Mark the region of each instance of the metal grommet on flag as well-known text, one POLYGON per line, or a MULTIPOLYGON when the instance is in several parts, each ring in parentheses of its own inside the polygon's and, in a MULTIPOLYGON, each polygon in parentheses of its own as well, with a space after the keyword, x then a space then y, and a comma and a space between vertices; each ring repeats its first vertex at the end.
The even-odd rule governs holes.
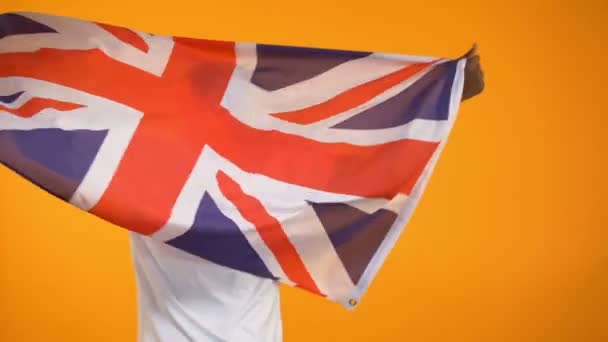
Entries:
POLYGON ((358 303, 359 302, 355 299, 350 299, 348 303, 349 303, 349 305, 353 306, 353 307, 357 305, 358 303))

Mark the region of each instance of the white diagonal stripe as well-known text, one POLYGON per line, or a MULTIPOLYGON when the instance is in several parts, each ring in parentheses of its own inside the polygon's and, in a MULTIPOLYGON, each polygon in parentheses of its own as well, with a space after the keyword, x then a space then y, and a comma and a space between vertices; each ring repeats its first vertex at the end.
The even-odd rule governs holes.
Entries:
MULTIPOLYGON (((255 44, 237 44, 237 55, 238 65, 232 76, 222 103, 241 122, 259 130, 276 130, 286 133, 300 136, 321 142, 330 143, 348 142, 350 144, 365 146, 375 145, 403 139, 411 139, 432 142, 437 142, 444 134, 447 126, 446 121, 438 120, 416 119, 406 124, 391 128, 368 130, 334 129, 331 127, 389 99, 397 95, 429 72, 433 68, 428 68, 394 86, 367 102, 326 119, 309 125, 303 125, 286 121, 268 114, 276 112, 274 105, 265 100, 267 96, 271 98, 289 102, 293 100, 289 95, 275 96, 277 91, 267 92, 250 83, 251 73, 255 66, 255 44)), ((376 61, 375 67, 382 70, 385 63, 391 66, 400 62, 402 67, 404 62, 399 58, 394 60, 376 61)), ((358 59, 344 64, 356 63, 358 59)), ((411 62, 419 62, 414 57, 411 62)))
POLYGON ((65 50, 84 50, 99 49, 112 58, 158 76, 162 75, 169 60, 174 44, 172 37, 153 35, 145 33, 133 31, 145 41, 149 48, 147 53, 123 42, 93 22, 73 18, 37 13, 21 12, 16 14, 21 15, 54 29, 58 33, 49 33, 13 35, 0 39, 0 53, 33 52, 43 48, 51 48, 65 50))
POLYGON ((114 174, 143 114, 127 106, 71 88, 44 81, 27 78, 16 77, 0 78, 0 94, 15 93, 19 91, 25 91, 13 107, 18 108, 33 97, 46 98, 82 105, 83 107, 68 111, 60 111, 52 109, 45 109, 29 118, 19 117, 5 111, 0 110, 0 130, 27 130, 55 128, 68 131, 80 129, 98 131, 107 131, 107 134, 84 178, 70 200, 72 204, 84 210, 90 210, 99 200, 109 185, 114 174))

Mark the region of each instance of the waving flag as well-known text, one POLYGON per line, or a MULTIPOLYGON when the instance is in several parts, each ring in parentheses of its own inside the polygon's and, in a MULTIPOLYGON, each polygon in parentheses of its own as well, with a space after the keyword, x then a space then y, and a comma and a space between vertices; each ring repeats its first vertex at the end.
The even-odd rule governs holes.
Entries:
POLYGON ((49 193, 120 227, 153 237, 175 247, 224 266, 297 286, 353 308, 374 278, 417 205, 458 112, 463 83, 464 60, 215 41, 153 35, 119 27, 71 18, 32 13, 0 14, 0 162, 49 193))

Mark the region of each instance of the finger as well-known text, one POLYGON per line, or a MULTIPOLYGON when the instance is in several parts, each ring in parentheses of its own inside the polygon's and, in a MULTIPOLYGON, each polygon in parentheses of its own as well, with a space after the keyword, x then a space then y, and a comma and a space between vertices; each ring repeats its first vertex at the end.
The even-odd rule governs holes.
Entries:
POLYGON ((461 57, 458 59, 469 58, 470 58, 476 55, 478 50, 478 46, 477 43, 474 43, 473 47, 466 53, 461 57))

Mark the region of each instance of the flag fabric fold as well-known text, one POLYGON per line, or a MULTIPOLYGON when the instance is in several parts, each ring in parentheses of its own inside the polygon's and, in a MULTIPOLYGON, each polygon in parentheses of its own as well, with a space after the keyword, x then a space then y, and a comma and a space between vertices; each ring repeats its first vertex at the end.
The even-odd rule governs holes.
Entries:
POLYGON ((37 13, 0 14, 0 162, 40 188, 81 209, 125 229, 147 235, 189 253, 230 268, 293 285, 352 308, 359 303, 415 210, 457 116, 462 94, 465 60, 258 44, 162 36, 84 20, 37 13))

